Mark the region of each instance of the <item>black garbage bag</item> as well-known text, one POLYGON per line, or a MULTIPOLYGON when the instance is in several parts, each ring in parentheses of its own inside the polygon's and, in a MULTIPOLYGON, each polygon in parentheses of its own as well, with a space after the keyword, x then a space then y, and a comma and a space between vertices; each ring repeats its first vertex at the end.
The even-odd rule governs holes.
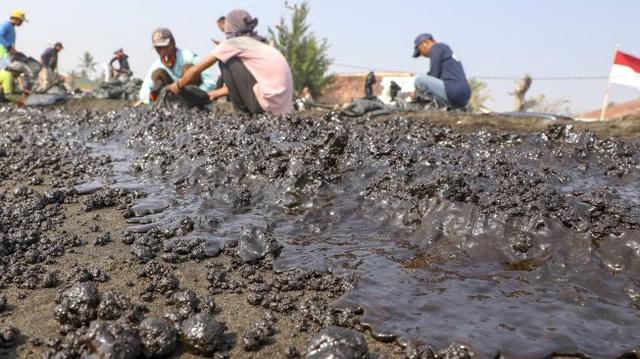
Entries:
POLYGON ((166 87, 161 90, 157 99, 152 108, 155 109, 174 105, 183 106, 187 108, 199 108, 204 109, 210 102, 209 97, 207 92, 194 85, 189 85, 184 88, 179 95, 176 95, 169 91, 168 91, 166 87))
POLYGON ((349 117, 359 117, 364 115, 375 111, 386 110, 390 110, 390 107, 386 105, 378 99, 373 100, 369 99, 355 99, 345 108, 341 112, 342 115, 349 117))

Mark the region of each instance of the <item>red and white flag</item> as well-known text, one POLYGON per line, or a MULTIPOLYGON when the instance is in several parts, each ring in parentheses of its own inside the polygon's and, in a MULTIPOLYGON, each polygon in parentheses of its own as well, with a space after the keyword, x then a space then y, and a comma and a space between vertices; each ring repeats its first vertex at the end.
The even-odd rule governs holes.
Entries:
POLYGON ((615 57, 614 64, 612 68, 610 76, 611 82, 616 84, 634 87, 640 89, 640 58, 638 58, 623 52, 617 50, 615 57))

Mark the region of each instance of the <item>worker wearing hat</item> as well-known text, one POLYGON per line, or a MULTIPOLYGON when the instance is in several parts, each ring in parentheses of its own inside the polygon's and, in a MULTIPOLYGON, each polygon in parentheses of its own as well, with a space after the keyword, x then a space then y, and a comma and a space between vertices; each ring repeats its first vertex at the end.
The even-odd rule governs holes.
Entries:
POLYGON ((27 21, 26 18, 25 12, 21 10, 15 10, 11 13, 9 21, 6 22, 0 25, 0 66, 5 67, 10 64, 9 57, 17 52, 15 48, 16 36, 15 28, 20 26, 27 21))
MULTIPOLYGON (((150 67, 144 80, 139 95, 140 101, 146 104, 154 104, 163 89, 174 82, 181 77, 188 68, 200 62, 199 56, 193 52, 177 47, 176 41, 171 31, 166 28, 158 28, 152 34, 152 43, 155 50, 159 57, 150 67)), ((185 84, 185 92, 180 95, 182 102, 188 106, 197 107, 202 107, 210 103, 208 95, 208 92, 215 89, 216 82, 210 72, 204 72, 200 76, 185 84)))
POLYGON ((423 95, 428 94, 432 95, 441 103, 448 107, 457 108, 463 108, 467 105, 471 95, 471 91, 462 64, 448 45, 436 41, 431 34, 425 33, 420 35, 415 39, 413 57, 417 58, 421 56, 430 58, 430 68, 428 75, 416 76, 415 83, 416 92, 411 96, 415 99, 420 99, 423 95))
MULTIPOLYGON (((14 82, 25 70, 25 65, 18 62, 14 62, 7 66, 4 70, 0 71, 0 103, 17 102, 18 98, 16 95, 18 91, 15 90, 14 82)), ((26 90, 25 92, 27 95, 28 93, 26 90)))
POLYGON ((127 80, 134 74, 131 70, 127 55, 121 47, 114 52, 114 56, 110 62, 109 61, 109 66, 111 70, 111 77, 115 79, 122 79, 127 80), (113 65, 117 62, 118 66, 117 68, 113 65))

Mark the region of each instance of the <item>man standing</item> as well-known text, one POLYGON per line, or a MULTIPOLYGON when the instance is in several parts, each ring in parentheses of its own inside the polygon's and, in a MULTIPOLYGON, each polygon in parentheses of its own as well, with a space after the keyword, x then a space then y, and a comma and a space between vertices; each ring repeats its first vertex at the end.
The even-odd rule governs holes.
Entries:
POLYGON ((462 64, 447 44, 437 42, 431 34, 424 33, 415 38, 413 58, 417 58, 421 56, 430 58, 430 70, 427 76, 417 76, 415 82, 416 91, 413 95, 414 100, 422 94, 429 93, 433 95, 439 101, 446 106, 456 108, 463 108, 467 105, 471 95, 471 90, 466 77, 462 64))
POLYGON ((64 48, 61 42, 56 42, 54 46, 45 50, 41 57, 41 63, 42 67, 38 75, 37 86, 34 92, 42 93, 47 92, 57 81, 56 71, 58 62, 58 53, 64 48))
POLYGON ((226 16, 225 29, 226 39, 198 64, 186 72, 182 77, 170 86, 169 90, 177 94, 181 93, 185 85, 190 83, 202 72, 219 62, 225 86, 209 93, 209 98, 213 101, 226 95, 238 111, 254 114, 265 112, 277 115, 283 115, 293 112, 293 80, 289 64, 283 55, 276 49, 264 43, 264 39, 255 32, 258 20, 251 17, 249 13, 243 10, 234 10, 226 16))
POLYGON ((123 77, 123 80, 126 81, 131 77, 132 73, 129 63, 128 59, 128 55, 124 52, 122 48, 120 48, 114 52, 114 58, 110 61, 109 65, 111 70, 111 75, 112 79, 117 80, 123 77), (113 66, 116 61, 118 63, 118 67, 113 66))
POLYGON ((41 62, 42 66, 54 71, 57 69, 58 59, 58 55, 60 51, 64 48, 61 42, 56 42, 54 46, 46 49, 41 56, 41 62))
POLYGON ((0 25, 0 68, 8 67, 11 62, 10 55, 17 53, 15 48, 16 36, 15 28, 20 26, 27 21, 26 18, 25 12, 21 10, 15 10, 11 13, 9 21, 6 22, 0 25))
MULTIPOLYGON (((159 28, 152 33, 152 43, 159 57, 150 67, 142 85, 139 96, 141 101, 146 104, 152 104, 157 100, 161 90, 168 86, 181 77, 188 68, 197 64, 200 60, 198 56, 192 52, 178 48, 172 32, 166 28, 159 28)), ((190 81, 184 82, 183 86, 185 91, 179 97, 189 106, 202 107, 210 102, 207 93, 215 89, 215 81, 209 72, 203 72, 201 76, 195 77, 190 81)))

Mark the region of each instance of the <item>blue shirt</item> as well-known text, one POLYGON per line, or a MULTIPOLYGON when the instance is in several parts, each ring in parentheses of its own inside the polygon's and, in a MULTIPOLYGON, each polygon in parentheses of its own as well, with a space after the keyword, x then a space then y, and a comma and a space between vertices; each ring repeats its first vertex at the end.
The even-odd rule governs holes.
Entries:
POLYGON ((14 25, 9 21, 7 21, 0 26, 0 45, 4 46, 8 50, 13 47, 14 47, 16 39, 16 34, 14 25))
MULTIPOLYGON (((158 69, 164 69, 172 78, 175 81, 181 78, 183 74, 183 69, 185 65, 197 65, 200 61, 199 56, 187 50, 177 49, 176 58, 176 62, 172 68, 167 68, 159 58, 151 65, 143 82, 139 95, 140 101, 146 104, 150 104, 150 95, 154 85, 152 77, 154 71, 158 69)), ((209 92, 215 89, 217 80, 212 75, 209 71, 205 71, 201 74, 202 84, 198 87, 207 92, 209 92)))
POLYGON ((436 43, 431 49, 429 55, 431 62, 431 67, 428 75, 441 79, 444 83, 448 99, 454 107, 462 107, 466 106, 471 96, 471 90, 462 65, 460 61, 456 56, 448 45, 441 43, 436 43))

